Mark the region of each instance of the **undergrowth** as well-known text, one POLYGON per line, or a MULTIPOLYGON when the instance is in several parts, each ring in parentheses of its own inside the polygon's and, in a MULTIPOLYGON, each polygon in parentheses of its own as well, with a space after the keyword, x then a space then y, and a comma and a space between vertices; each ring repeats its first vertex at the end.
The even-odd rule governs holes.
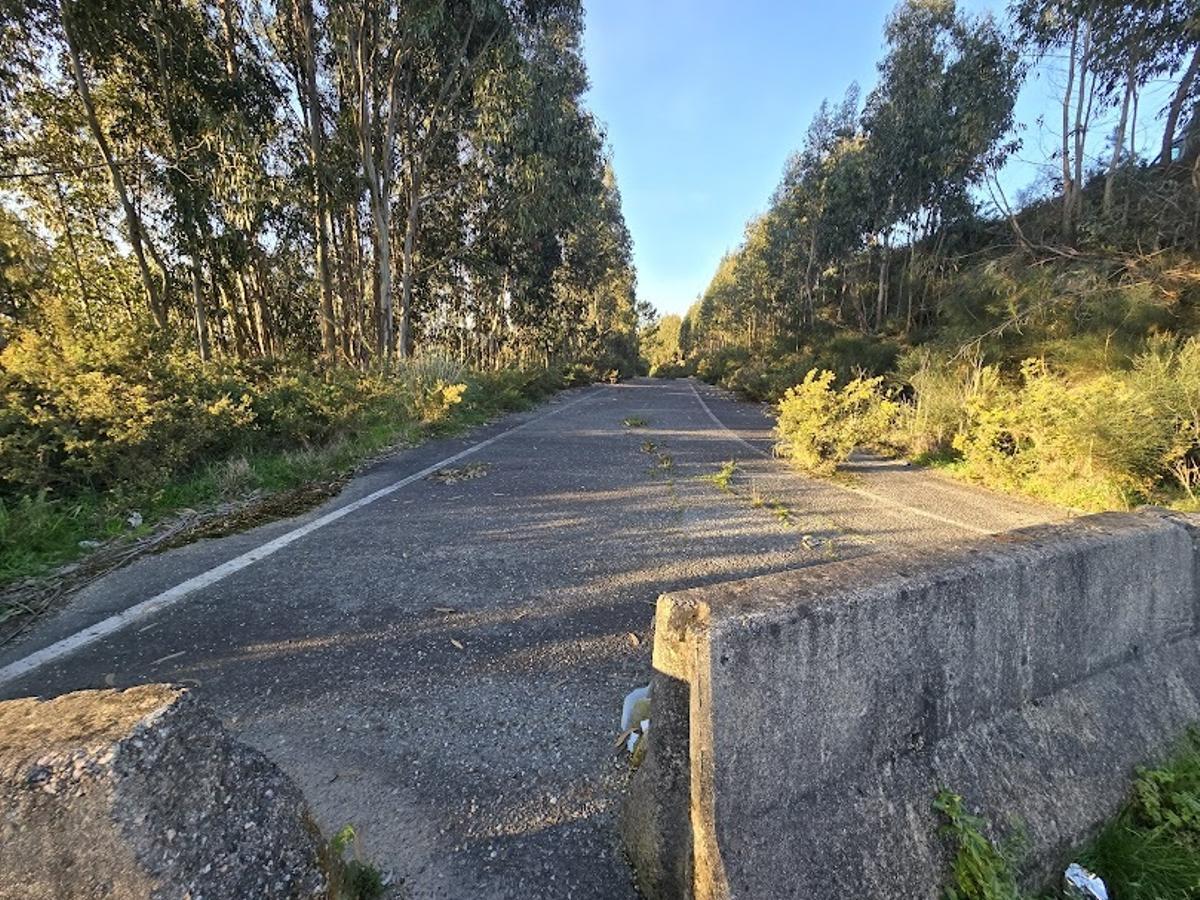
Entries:
MULTIPOLYGON (((1095 839, 1078 851, 1073 858, 1104 881, 1113 900, 1192 900, 1200 895, 1200 730, 1192 729, 1174 754, 1159 766, 1138 769, 1128 797, 1118 814, 1103 827, 1095 839)), ((966 812, 962 797, 943 789, 932 804, 943 818, 942 832, 950 842, 954 856, 945 891, 946 900, 1045 900, 1064 896, 1056 883, 1040 893, 1021 892, 1016 875, 1024 848, 1021 839, 1000 845, 987 838, 987 822, 966 812)))
MULTIPOLYGON (((33 349, 7 347, 0 370, 0 392, 8 402, 0 426, 0 587, 73 561, 110 537, 139 534, 181 511, 343 478, 364 460, 426 437, 455 433, 508 411, 525 408, 581 376, 556 370, 475 373, 441 359, 417 360, 389 373, 374 374, 305 368, 298 362, 214 363, 191 372, 173 357, 147 364, 140 375, 128 373, 135 364, 123 356, 93 371, 100 361, 88 357, 51 363, 33 349)), ((21 610, 0 605, 0 623, 21 610)))

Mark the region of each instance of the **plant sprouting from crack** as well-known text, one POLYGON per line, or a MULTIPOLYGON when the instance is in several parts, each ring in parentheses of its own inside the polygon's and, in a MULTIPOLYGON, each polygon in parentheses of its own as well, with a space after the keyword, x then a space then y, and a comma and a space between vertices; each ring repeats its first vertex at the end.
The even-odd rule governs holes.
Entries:
POLYGON ((359 858, 355 828, 347 824, 330 839, 327 849, 327 860, 329 879, 328 896, 333 900, 375 900, 383 896, 385 886, 383 877, 376 866, 359 858), (353 857, 347 859, 347 852, 353 847, 355 852, 353 857))
POLYGON ((726 493, 733 493, 731 485, 734 475, 739 471, 739 465, 736 460, 730 460, 723 463, 716 472, 700 476, 701 480, 709 483, 726 493))

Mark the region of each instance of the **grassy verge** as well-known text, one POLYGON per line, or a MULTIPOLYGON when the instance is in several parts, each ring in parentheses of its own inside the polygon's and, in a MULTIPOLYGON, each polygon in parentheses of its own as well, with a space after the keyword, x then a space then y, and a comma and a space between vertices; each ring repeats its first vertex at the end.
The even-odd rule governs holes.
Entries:
MULTIPOLYGON (((455 433, 482 423, 508 411, 526 408, 568 383, 557 373, 469 374, 461 398, 429 415, 416 414, 397 383, 396 394, 376 393, 324 442, 279 449, 251 449, 231 447, 229 453, 177 472, 115 484, 103 490, 81 489, 62 495, 47 491, 0 499, 0 589, 75 561, 113 538, 142 536, 183 511, 210 509, 222 503, 263 496, 279 497, 288 502, 271 505, 272 518, 298 513, 336 491, 342 480, 364 461, 397 447, 414 444, 426 438, 455 433), (315 484, 325 490, 306 490, 315 484)), ((28 611, 17 600, 0 598, 0 624, 28 611)))
MULTIPOLYGON (((1159 767, 1139 769, 1126 804, 1090 844, 1078 851, 1077 861, 1104 880, 1110 896, 1119 900, 1190 900, 1200 895, 1200 731, 1191 730, 1174 755, 1159 767)), ((956 855, 945 889, 948 900, 1044 900, 1066 896, 1056 884, 1041 893, 1022 893, 1015 875, 1021 851, 1020 844, 998 847, 984 836, 985 822, 964 812, 961 798, 944 791, 934 804, 945 820, 943 832, 952 842, 956 855)))

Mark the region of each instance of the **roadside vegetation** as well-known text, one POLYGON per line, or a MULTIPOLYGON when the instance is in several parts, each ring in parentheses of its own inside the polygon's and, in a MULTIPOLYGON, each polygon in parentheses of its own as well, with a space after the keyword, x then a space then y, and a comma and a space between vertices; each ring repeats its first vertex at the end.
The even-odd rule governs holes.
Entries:
POLYGON ((952 3, 901 2, 889 20, 878 83, 862 98, 855 87, 839 102, 821 106, 764 214, 748 224, 743 244, 723 260, 706 291, 684 317, 665 317, 643 332, 643 347, 656 375, 693 375, 779 406, 779 450, 805 469, 828 473, 857 445, 898 453, 970 480, 1085 510, 1131 507, 1147 501, 1200 509, 1200 26, 1193 3, 1016 0, 1005 23, 959 14, 952 3), (1020 146, 1022 130, 1012 117, 1017 90, 1030 75, 1029 60, 1063 96, 1062 146, 1046 162, 1044 179, 1017 198, 1006 197, 997 173, 1020 146), (1166 99, 1163 108, 1141 109, 1140 130, 1151 121, 1162 139, 1149 148, 1134 139, 1139 96, 1154 86, 1166 99), (1111 129, 1108 145, 1096 160, 1097 137, 1111 129))
MULTIPOLYGON (((1190 732, 1176 753, 1161 766, 1138 770, 1129 798, 1117 816, 1104 827, 1092 842, 1079 850, 1075 858, 1083 867, 1101 877, 1114 900, 1191 900, 1200 890, 1200 733, 1190 732)), ((943 819, 942 831, 956 853, 947 881, 946 900, 1045 900, 1065 896, 1055 885, 1042 892, 1022 892, 1017 881, 1023 850, 1019 833, 1006 843, 996 843, 987 836, 989 823, 966 812, 962 797, 943 790, 933 804, 943 819)))
MULTIPOLYGON (((0 377, 6 399, 6 433, 0 441, 0 584, 35 575, 80 556, 96 544, 118 536, 143 533, 179 511, 293 490, 312 483, 338 482, 364 460, 427 436, 449 433, 531 404, 556 390, 588 379, 589 372, 553 370, 475 373, 454 362, 434 357, 400 362, 387 373, 363 373, 344 368, 317 371, 302 360, 224 361, 191 367, 169 354, 143 355, 141 367, 126 359, 82 359, 63 371, 28 370, 8 347, 0 358, 9 363, 0 377)), ((293 508, 277 511, 285 516, 303 511, 302 497, 293 508)), ((307 505, 328 495, 317 491, 307 505)))
MULTIPOLYGON (((523 9, 500 0, 422 4, 372 0, 356 6, 228 0, 181 3, 34 0, 0 5, 0 541, 0 587, 70 560, 116 534, 139 534, 172 514, 316 483, 333 486, 361 461, 397 445, 482 421, 568 385, 631 375, 640 367, 631 246, 600 128, 583 104, 582 7, 578 0, 557 0, 523 9)), ((0 605, 0 621, 23 607, 0 605)))

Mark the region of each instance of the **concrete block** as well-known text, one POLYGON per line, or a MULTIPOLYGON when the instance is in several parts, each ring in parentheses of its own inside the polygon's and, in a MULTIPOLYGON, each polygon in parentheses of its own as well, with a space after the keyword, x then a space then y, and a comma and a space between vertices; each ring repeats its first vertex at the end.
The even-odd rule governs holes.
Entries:
POLYGON ((1031 844, 1026 880, 1035 885, 1066 861, 1064 856, 1120 805, 1135 767, 1163 753, 1200 714, 1200 645, 1197 635, 1200 571, 1196 520, 1155 511, 1087 517, 1066 525, 1021 530, 945 555, 909 559, 883 555, 667 595, 658 601, 651 724, 645 762, 633 779, 621 826, 643 890, 650 898, 743 898, 940 897, 948 859, 930 803, 944 785, 999 825, 1019 820, 1031 844))
POLYGON ((277 767, 258 752, 234 740, 192 695, 167 685, 149 685, 121 691, 83 691, 48 700, 20 699, 0 704, 0 900, 71 900, 75 898, 184 898, 209 900, 324 897, 326 885, 322 856, 324 845, 299 791, 277 767))

